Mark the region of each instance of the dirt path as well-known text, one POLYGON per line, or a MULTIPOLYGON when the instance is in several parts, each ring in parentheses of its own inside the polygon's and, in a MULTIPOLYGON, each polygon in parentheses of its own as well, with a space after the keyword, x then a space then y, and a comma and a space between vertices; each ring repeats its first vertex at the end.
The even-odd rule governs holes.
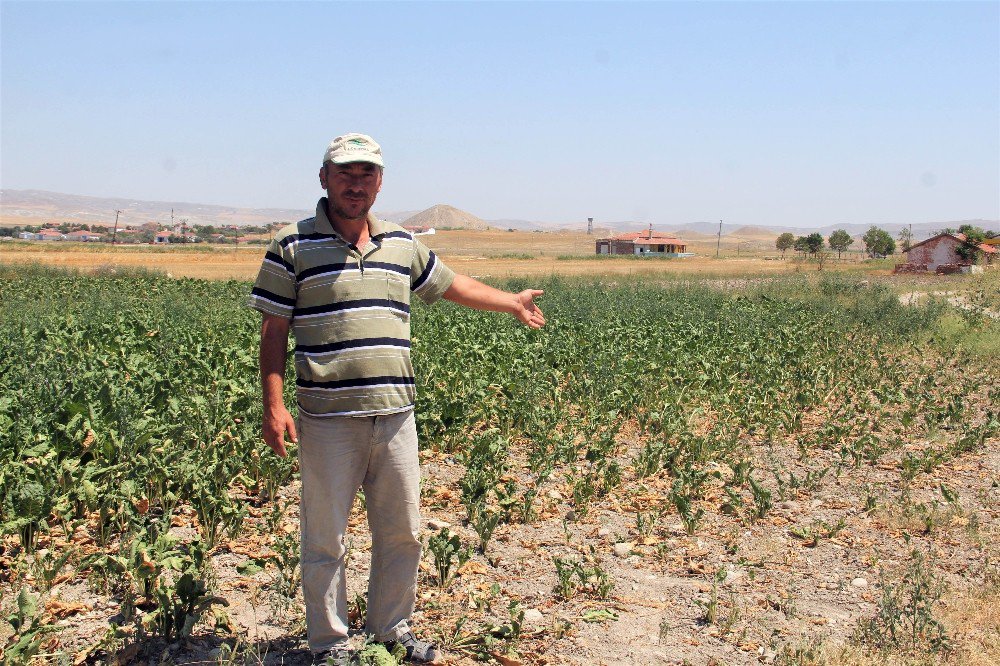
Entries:
POLYGON ((952 291, 933 291, 929 292, 919 291, 912 291, 900 295, 899 300, 904 305, 918 305, 930 298, 945 298, 948 303, 957 308, 968 311, 974 311, 992 319, 1000 319, 1000 312, 986 308, 979 307, 970 302, 968 296, 952 291))

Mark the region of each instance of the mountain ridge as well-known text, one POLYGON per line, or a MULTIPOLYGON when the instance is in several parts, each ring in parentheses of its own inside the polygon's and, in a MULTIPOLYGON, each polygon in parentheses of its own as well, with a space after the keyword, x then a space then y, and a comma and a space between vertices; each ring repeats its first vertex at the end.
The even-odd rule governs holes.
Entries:
MULTIPOLYGON (((263 226, 275 222, 293 222, 313 216, 313 209, 255 208, 184 202, 148 201, 123 197, 98 197, 37 190, 0 189, 0 222, 9 225, 37 225, 48 222, 113 225, 116 210, 123 210, 122 224, 137 225, 152 221, 160 224, 177 223, 216 225, 234 224, 263 226)), ((446 226, 452 228, 493 228, 551 232, 586 231, 587 222, 552 222, 516 219, 486 219, 443 203, 421 211, 374 211, 380 218, 414 226, 446 226), (427 213, 439 207, 440 217, 427 213), (445 207, 460 214, 447 212, 445 207)), ((863 235, 873 223, 846 223, 817 227, 722 223, 722 235, 763 237, 768 234, 778 235, 786 231, 800 236, 819 231, 825 237, 837 229, 843 229, 855 237, 863 235)), ((956 228, 967 223, 1000 233, 1000 220, 973 219, 943 221, 913 222, 914 240, 921 240, 944 228, 956 228)), ((678 224, 653 223, 654 230, 682 235, 686 233, 715 237, 719 232, 719 221, 697 221, 678 224)), ((595 221, 595 236, 647 230, 650 223, 632 220, 612 221, 595 221)), ((895 236, 910 224, 884 223, 876 225, 895 236)))

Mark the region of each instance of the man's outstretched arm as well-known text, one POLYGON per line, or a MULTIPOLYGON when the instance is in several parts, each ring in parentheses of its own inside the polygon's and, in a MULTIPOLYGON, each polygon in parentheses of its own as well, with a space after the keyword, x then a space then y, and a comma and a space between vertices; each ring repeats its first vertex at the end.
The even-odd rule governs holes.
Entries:
POLYGON ((264 314, 261 331, 260 365, 263 399, 263 415, 262 432, 264 440, 273 451, 282 458, 287 455, 284 443, 284 437, 287 432, 291 442, 298 442, 294 420, 284 404, 283 390, 290 319, 264 314))
POLYGON ((466 275, 457 274, 451 285, 443 295, 444 298, 458 304, 476 309, 510 313, 530 328, 540 329, 546 322, 541 309, 535 304, 533 299, 542 295, 544 291, 528 289, 515 294, 494 288, 466 275))

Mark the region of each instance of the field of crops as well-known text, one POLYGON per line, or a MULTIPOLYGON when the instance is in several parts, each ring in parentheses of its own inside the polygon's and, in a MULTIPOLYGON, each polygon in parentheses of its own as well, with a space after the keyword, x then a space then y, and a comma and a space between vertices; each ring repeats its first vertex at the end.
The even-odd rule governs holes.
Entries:
MULTIPOLYGON (((425 551, 416 621, 456 659, 527 663, 825 663, 877 663, 886 655, 988 664, 999 652, 996 616, 982 618, 998 586, 1000 388, 996 366, 921 343, 950 306, 941 302, 903 307, 891 289, 856 277, 793 275, 749 281, 734 290, 681 279, 656 285, 547 280, 543 304, 549 324, 537 332, 506 318, 445 305, 414 308, 412 326, 424 468, 425 551), (985 621, 987 637, 968 634, 985 621)), ((139 273, 90 275, 0 266, 0 610, 9 623, 0 632, 7 661, 192 663, 305 663, 298 566, 295 458, 274 457, 259 439, 260 404, 256 361, 259 315, 243 306, 248 283, 179 279, 139 273)), ((363 578, 368 545, 360 498, 349 555, 355 623, 363 625, 363 578)))

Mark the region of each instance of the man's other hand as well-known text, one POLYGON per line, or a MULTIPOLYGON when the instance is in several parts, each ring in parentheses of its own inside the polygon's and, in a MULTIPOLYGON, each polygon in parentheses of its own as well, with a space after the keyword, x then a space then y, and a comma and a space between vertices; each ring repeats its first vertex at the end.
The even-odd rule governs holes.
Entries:
POLYGON ((265 409, 263 419, 262 429, 263 437, 268 446, 280 457, 287 457, 284 439, 287 432, 289 440, 293 443, 297 443, 297 434, 294 420, 288 410, 282 406, 273 410, 265 409))
POLYGON ((523 323, 532 328, 538 329, 545 325, 545 319, 542 310, 535 304, 533 299, 544 294, 542 290, 527 289, 515 295, 516 308, 513 314, 523 323))

